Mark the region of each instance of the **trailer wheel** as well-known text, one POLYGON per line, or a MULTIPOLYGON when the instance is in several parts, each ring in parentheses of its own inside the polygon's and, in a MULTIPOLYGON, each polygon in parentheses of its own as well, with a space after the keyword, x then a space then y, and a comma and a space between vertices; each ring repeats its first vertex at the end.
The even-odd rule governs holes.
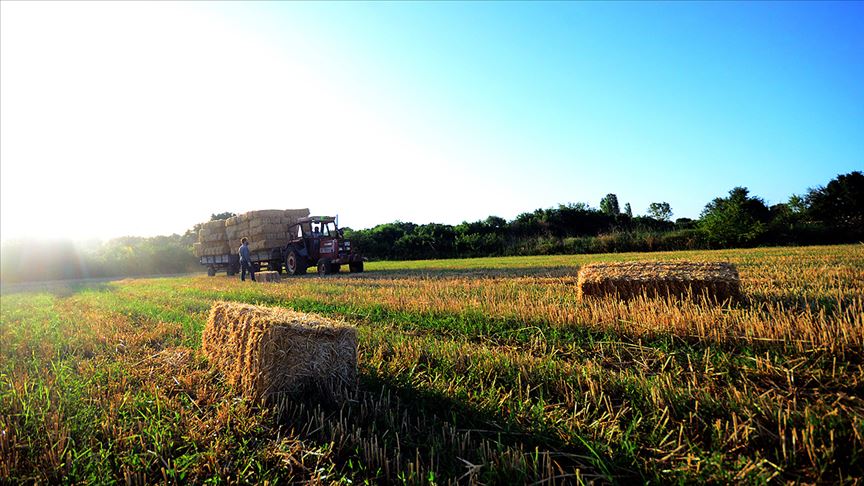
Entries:
POLYGON ((208 266, 207 275, 210 277, 212 277, 216 275, 216 270, 214 267, 210 266, 209 268, 208 266))
POLYGON ((349 271, 352 273, 362 273, 364 270, 364 265, 362 261, 360 262, 355 262, 349 263, 349 271))
POLYGON ((317 265, 317 268, 319 276, 323 276, 331 273, 331 265, 329 259, 320 259, 317 265))
POLYGON ((270 260, 268 263, 268 270, 274 271, 281 274, 282 272, 282 263, 278 260, 270 260))
POLYGON ((306 273, 308 265, 306 258, 302 256, 298 255, 296 251, 291 250, 286 257, 285 266, 287 272, 291 275, 301 275, 306 273))

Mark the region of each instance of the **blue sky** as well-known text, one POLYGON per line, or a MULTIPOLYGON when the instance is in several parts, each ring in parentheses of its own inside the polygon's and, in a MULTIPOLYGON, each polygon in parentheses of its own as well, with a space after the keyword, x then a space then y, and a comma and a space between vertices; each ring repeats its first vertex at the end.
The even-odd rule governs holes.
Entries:
MULTIPOLYGON (((110 78, 129 89, 109 96, 93 90, 86 105, 48 107, 68 122, 51 127, 67 138, 83 110, 105 114, 86 124, 113 130, 124 124, 131 128, 116 135, 126 142, 109 153, 91 153, 81 134, 63 156, 105 174, 100 183, 114 202, 114 213, 103 213, 85 236, 114 236, 134 231, 153 234, 180 231, 215 211, 308 206, 315 213, 339 213, 343 224, 358 228, 396 220, 453 223, 496 215, 511 219, 521 212, 568 202, 586 202, 594 206, 610 191, 641 215, 652 201, 668 201, 677 217, 696 217, 708 201, 741 184, 773 204, 864 165, 864 3, 743 3, 411 2, 255 3, 95 4, 67 11, 52 3, 38 7, 3 4, 4 70, 3 99, 25 100, 3 110, 2 141, 25 139, 28 124, 15 122, 57 82, 23 61, 27 59, 59 64, 51 44, 30 54, 36 36, 52 36, 77 48, 64 53, 79 69, 80 87, 65 91, 63 100, 92 88, 92 80, 110 78), (174 178, 140 175, 148 182, 112 192, 124 172, 107 170, 109 160, 131 160, 129 167, 154 164, 158 172, 179 171, 174 178), (237 175, 240 189, 215 191, 201 180, 202 169, 237 175), (84 30, 47 31, 72 14, 101 34, 86 44, 84 30), (160 208, 162 198, 147 197, 155 184, 159 194, 183 193, 193 203, 160 208), (141 93, 152 101, 127 112, 110 107, 141 93), (116 69, 105 74, 105 59, 121 58, 128 70, 142 69, 148 79, 116 69), (115 225, 121 212, 137 216, 137 226, 115 225), (50 84, 37 93, 22 93, 36 78, 50 84), (136 144, 147 145, 149 152, 124 152, 136 144), (100 41, 108 39, 119 48, 109 53, 100 41), (279 183, 252 174, 278 174, 279 183), (200 133, 184 134, 188 127, 199 127, 200 133)), ((41 162, 21 144, 2 151, 3 194, 13 193, 30 170, 51 168, 51 152, 41 162)), ((4 197, 4 233, 25 233, 38 208, 10 207, 4 197)), ((81 211, 102 211, 99 199, 82 202, 81 211)), ((83 189, 99 190, 85 177, 83 189)))

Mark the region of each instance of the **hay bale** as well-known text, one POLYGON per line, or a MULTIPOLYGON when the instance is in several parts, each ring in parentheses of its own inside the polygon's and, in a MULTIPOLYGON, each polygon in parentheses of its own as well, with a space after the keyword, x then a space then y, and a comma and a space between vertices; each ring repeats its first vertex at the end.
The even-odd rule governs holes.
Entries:
POLYGON ((271 308, 219 301, 212 305, 208 321, 202 335, 202 349, 212 364, 222 372, 229 383, 256 400, 271 400, 312 387, 335 397, 342 396, 345 391, 356 386, 357 346, 357 333, 355 327, 314 314, 307 314, 280 308, 271 308))
POLYGON ((588 264, 580 269, 577 286, 578 298, 613 296, 625 300, 644 295, 650 297, 691 297, 697 300, 704 296, 719 303, 728 300, 737 301, 741 296, 739 275, 735 266, 727 262, 699 262, 679 261, 677 262, 612 262, 588 264))
POLYGON ((286 245, 291 238, 287 231, 289 226, 296 223, 298 219, 309 216, 309 209, 288 210, 268 210, 252 211, 229 218, 225 222, 225 234, 231 248, 239 248, 240 240, 244 237, 249 239, 251 252, 286 245))
POLYGON ((276 282, 276 283, 280 282, 280 277, 279 272, 273 271, 262 271, 255 273, 257 283, 258 282, 276 282))
POLYGON ((209 221, 201 224, 198 234, 198 243, 207 243, 218 242, 227 240, 225 220, 218 220, 214 221, 209 221))

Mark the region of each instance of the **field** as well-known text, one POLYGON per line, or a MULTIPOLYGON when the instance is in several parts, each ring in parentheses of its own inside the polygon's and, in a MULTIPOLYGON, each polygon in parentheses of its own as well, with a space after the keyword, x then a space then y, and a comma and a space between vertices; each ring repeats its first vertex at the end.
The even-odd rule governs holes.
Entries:
POLYGON ((864 245, 715 251, 369 263, 366 274, 289 278, 278 284, 254 284, 223 276, 146 279, 53 287, 2 294, 0 329, 0 478, 17 481, 123 483, 185 482, 518 483, 640 482, 667 483, 861 482, 864 478, 864 245), (311 396, 264 408, 238 397, 198 352, 209 305, 217 299, 281 306, 341 318, 359 326, 360 387, 350 400, 340 405, 311 396), (577 267, 594 260, 726 260, 739 266, 746 302, 721 306, 647 299, 576 301, 577 267))

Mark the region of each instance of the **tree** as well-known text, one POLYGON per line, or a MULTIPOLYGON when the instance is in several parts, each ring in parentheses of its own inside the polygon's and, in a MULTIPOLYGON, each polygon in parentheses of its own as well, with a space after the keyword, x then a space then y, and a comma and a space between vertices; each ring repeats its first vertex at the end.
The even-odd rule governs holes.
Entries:
POLYGON ((793 213, 798 214, 802 214, 806 212, 808 208, 806 198, 799 195, 792 195, 786 204, 793 213))
POLYGON ((662 221, 671 221, 673 213, 671 207, 669 203, 665 202, 657 203, 655 202, 650 204, 647 212, 649 216, 655 219, 662 221))
POLYGON ((236 216, 236 213, 230 212, 223 212, 221 213, 215 214, 217 213, 211 214, 211 217, 210 221, 222 220, 226 220, 231 217, 236 216))
POLYGON ((632 208, 630 203, 629 202, 625 204, 624 210, 624 214, 628 215, 627 216, 632 218, 633 214, 632 213, 632 208))
POLYGON ((844 175, 839 175, 824 188, 820 187, 809 191, 806 197, 809 217, 830 227, 843 230, 850 230, 856 233, 861 233, 864 226, 864 174, 858 170, 844 175))
POLYGON ((766 225, 770 219, 770 212, 761 198, 755 197, 749 197, 749 189, 742 187, 734 187, 727 198, 716 198, 706 206, 701 215, 700 227, 708 232, 709 241, 713 244, 721 246, 731 246, 751 244, 757 241, 766 232, 766 225))
POLYGON ((616 195, 611 193, 603 198, 600 203, 600 211, 606 214, 614 216, 620 213, 619 203, 616 195))

